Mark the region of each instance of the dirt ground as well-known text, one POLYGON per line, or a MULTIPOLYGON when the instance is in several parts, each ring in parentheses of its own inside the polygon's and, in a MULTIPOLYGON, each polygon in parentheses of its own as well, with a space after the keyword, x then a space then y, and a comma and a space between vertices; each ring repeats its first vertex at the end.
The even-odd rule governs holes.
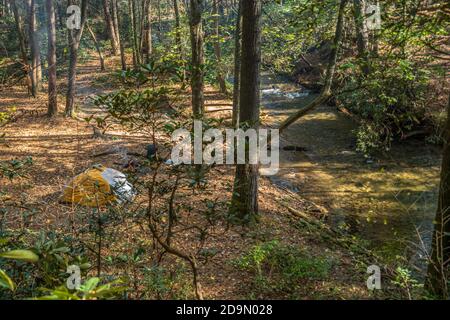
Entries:
MULTIPOLYGON (((107 132, 107 138, 95 138, 92 126, 81 119, 97 112, 90 101, 89 96, 110 92, 119 88, 116 82, 107 80, 113 78, 111 71, 101 72, 95 59, 88 59, 80 65, 77 81, 77 93, 78 119, 63 118, 62 112, 56 119, 49 120, 46 115, 46 94, 42 91, 36 99, 29 97, 25 88, 17 86, 0 91, 0 112, 12 107, 17 109, 17 119, 2 129, 5 134, 4 141, 0 142, 0 161, 32 157, 33 163, 26 175, 11 182, 5 178, 0 178, 0 186, 4 193, 0 195, 0 206, 12 208, 3 227, 15 229, 28 228, 40 231, 68 230, 69 216, 73 214, 73 208, 59 203, 61 192, 71 179, 93 165, 98 163, 120 170, 124 169, 117 165, 121 157, 115 156, 92 157, 114 147, 124 147, 133 152, 144 154, 148 140, 143 136, 129 133, 119 126, 107 132), (32 208, 34 213, 26 222, 23 214, 32 208)), ((257 228, 232 227, 227 233, 223 226, 217 227, 216 234, 208 243, 207 248, 213 248, 218 253, 207 262, 199 266, 201 285, 206 299, 262 298, 250 295, 250 276, 233 265, 232 260, 241 256, 256 243, 276 239, 281 242, 303 248, 313 255, 325 255, 333 261, 331 272, 325 281, 304 281, 296 297, 302 299, 329 299, 366 298, 370 296, 365 287, 364 270, 356 271, 355 262, 351 254, 322 238, 315 233, 298 227, 300 218, 287 211, 286 206, 316 216, 321 214, 320 207, 272 183, 269 179, 261 178, 259 189, 261 220, 257 228)), ((217 197, 225 201, 231 198, 231 185, 234 174, 232 167, 218 167, 211 174, 210 193, 190 195, 185 200, 195 205, 205 198, 217 197)), ((127 249, 127 243, 135 243, 151 237, 143 235, 137 224, 125 229, 116 242, 107 244, 103 254, 107 255, 114 250, 127 249)), ((208 87, 206 92, 207 110, 230 108, 231 102, 217 94, 213 88, 208 87)), ((175 239, 176 246, 186 251, 194 250, 195 236, 190 230, 175 239)), ((120 265, 106 266, 104 272, 111 274, 130 273, 129 269, 120 270, 120 265)), ((60 77, 59 109, 63 110, 65 79, 60 77)), ((229 111, 207 113, 212 117, 226 117, 230 115, 229 111)), ((174 259, 165 256, 163 263, 170 265, 175 263, 174 259)), ((145 195, 140 195, 136 203, 145 203, 145 195)), ((108 71, 115 62, 109 59, 107 65, 108 71)), ((282 294, 271 298, 284 298, 282 294)))

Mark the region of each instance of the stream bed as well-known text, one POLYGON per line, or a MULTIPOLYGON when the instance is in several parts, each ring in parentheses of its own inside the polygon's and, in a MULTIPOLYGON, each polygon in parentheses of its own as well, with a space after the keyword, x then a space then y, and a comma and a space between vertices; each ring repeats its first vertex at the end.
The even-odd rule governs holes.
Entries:
MULTIPOLYGON (((388 259, 395 259, 399 256, 405 257, 413 264, 419 267, 423 266, 423 249, 429 246, 434 217, 437 203, 441 152, 439 148, 418 140, 412 140, 393 145, 389 153, 368 159, 355 151, 355 136, 352 131, 358 127, 354 121, 333 107, 324 105, 319 107, 292 125, 282 134, 280 143, 280 172, 270 178, 274 183, 294 191, 303 197, 319 204, 328 209, 327 222, 363 240, 368 246, 388 259), (282 150, 287 146, 293 151, 282 150)), ((287 79, 264 72, 261 80, 262 92, 263 118, 266 123, 274 126, 313 99, 316 95, 294 84, 287 79)))

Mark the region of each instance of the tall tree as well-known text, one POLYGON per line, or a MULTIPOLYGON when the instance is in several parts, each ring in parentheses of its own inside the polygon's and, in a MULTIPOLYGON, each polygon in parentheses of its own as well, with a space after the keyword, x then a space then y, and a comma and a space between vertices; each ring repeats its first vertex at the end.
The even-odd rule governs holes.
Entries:
POLYGON ((112 11, 114 27, 117 38, 118 45, 119 45, 121 61, 122 70, 126 70, 127 68, 126 60, 123 43, 120 33, 120 26, 119 13, 118 0, 112 0, 112 11))
POLYGON ((112 51, 113 55, 117 55, 119 51, 119 46, 116 35, 116 32, 114 28, 114 24, 113 19, 111 15, 110 0, 103 0, 103 7, 105 18, 106 25, 111 44, 112 51))
POLYGON ((160 43, 164 42, 163 41, 163 35, 162 18, 161 1, 159 0, 157 0, 157 6, 158 12, 157 10, 158 18, 158 38, 160 43))
POLYGON ((450 256, 450 97, 449 95, 448 109, 446 127, 444 135, 445 142, 444 146, 442 163, 440 189, 437 212, 434 221, 435 225, 433 235, 431 255, 431 260, 428 267, 428 275, 426 285, 428 291, 443 299, 448 299, 449 297, 450 256))
POLYGON ((314 109, 327 101, 331 98, 332 94, 331 88, 335 73, 338 55, 340 49, 343 36, 344 22, 344 18, 345 8, 348 0, 341 0, 339 8, 334 39, 333 44, 329 58, 325 79, 324 87, 318 97, 316 98, 306 106, 300 110, 293 114, 283 121, 279 127, 279 131, 281 132, 302 117, 314 109))
POLYGON ((233 101, 232 122, 233 127, 238 127, 239 123, 239 102, 240 82, 241 60, 241 39, 242 17, 241 13, 242 9, 242 2, 243 1, 239 0, 235 31, 234 69, 233 97, 233 101))
POLYGON ((57 115, 58 111, 57 100, 57 95, 56 54, 56 17, 54 5, 53 0, 46 0, 47 22, 48 46, 48 57, 47 55, 48 63, 48 115, 52 117, 53 116, 57 115))
POLYGON ((29 42, 31 54, 31 68, 30 68, 32 87, 32 95, 36 96, 38 91, 41 89, 42 69, 41 64, 41 60, 38 35, 37 29, 36 8, 36 0, 28 0, 28 10, 29 32, 29 42))
POLYGON ((173 0, 173 4, 175 17, 175 29, 176 27, 175 36, 175 40, 178 52, 179 52, 180 59, 183 59, 182 55, 181 36, 181 32, 180 27, 181 29, 180 19, 180 15, 178 3, 178 0, 173 0))
POLYGON ((219 84, 220 92, 226 95, 227 91, 226 84, 224 75, 222 71, 222 57, 220 41, 220 17, 218 7, 219 7, 218 2, 220 0, 213 0, 213 5, 214 27, 214 33, 215 37, 214 42, 214 50, 217 62, 217 80, 219 84))
POLYGON ((15 0, 9 0, 13 13, 15 21, 18 37, 20 53, 20 57, 22 61, 25 65, 28 65, 27 51, 25 41, 24 33, 22 24, 22 20, 15 0))
MULTIPOLYGON (((78 51, 84 27, 86 19, 87 9, 87 0, 81 0, 81 16, 80 29, 76 29, 76 28, 68 30, 69 48, 69 64, 68 81, 68 85, 66 95, 66 100, 65 115, 70 117, 74 116, 75 111, 74 109, 76 86, 76 71, 78 60, 78 51)), ((74 0, 69 0, 68 2, 69 6, 74 4, 74 0)))
MULTIPOLYGON (((243 0, 242 5, 242 44, 241 67, 240 100, 240 128, 247 128, 258 129, 260 117, 260 75, 261 53, 261 0, 243 0)), ((249 160, 252 155, 248 154, 250 149, 246 147, 246 164, 237 164, 236 169, 233 194, 231 203, 230 212, 235 216, 245 222, 254 220, 258 214, 258 164, 250 164, 249 160)))
POLYGON ((204 0, 190 0, 190 21, 191 53, 191 61, 192 73, 191 78, 192 100, 193 113, 195 118, 201 118, 204 113, 204 73, 203 69, 204 61, 203 33, 202 18, 204 7, 204 0))
POLYGON ((358 52, 359 60, 360 58, 362 64, 361 69, 366 75, 370 73, 369 66, 369 62, 368 39, 368 31, 366 25, 365 19, 365 15, 366 5, 365 0, 353 0, 354 17, 356 29, 357 42, 358 52))
POLYGON ((151 0, 147 0, 145 3, 145 11, 144 9, 145 17, 145 29, 144 27, 145 34, 143 38, 145 39, 145 46, 144 44, 145 50, 146 62, 148 63, 150 62, 153 50, 152 33, 152 9, 151 0))
POLYGON ((18 37, 19 46, 20 52, 20 58, 22 62, 27 80, 28 89, 29 93, 33 93, 32 83, 31 76, 31 70, 28 59, 27 54, 27 50, 25 42, 25 36, 22 23, 22 20, 15 0, 10 0, 11 9, 12 9, 15 21, 18 37))
POLYGON ((135 6, 136 4, 134 0, 128 0, 129 11, 129 15, 131 20, 131 36, 133 43, 133 64, 135 69, 137 69, 140 64, 141 64, 138 40, 138 35, 136 13, 135 6))

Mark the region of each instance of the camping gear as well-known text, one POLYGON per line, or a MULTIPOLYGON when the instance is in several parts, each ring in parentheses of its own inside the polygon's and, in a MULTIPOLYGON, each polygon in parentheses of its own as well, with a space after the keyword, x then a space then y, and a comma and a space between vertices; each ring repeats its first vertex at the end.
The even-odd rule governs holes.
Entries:
POLYGON ((62 202, 91 207, 95 207, 102 206, 113 203, 118 203, 131 202, 134 198, 136 193, 132 185, 127 180, 125 175, 117 170, 105 167, 101 165, 95 165, 73 179, 63 192, 62 202))

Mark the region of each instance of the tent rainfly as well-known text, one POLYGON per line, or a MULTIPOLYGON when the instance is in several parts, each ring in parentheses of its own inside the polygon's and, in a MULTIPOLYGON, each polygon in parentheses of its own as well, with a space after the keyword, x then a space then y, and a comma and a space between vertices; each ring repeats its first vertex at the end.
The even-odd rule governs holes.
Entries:
POLYGON ((134 198, 136 194, 135 190, 132 185, 128 182, 125 175, 117 170, 105 167, 101 165, 96 165, 75 177, 63 191, 62 202, 89 207, 93 207, 104 206, 108 204, 117 203, 131 202, 134 198))

